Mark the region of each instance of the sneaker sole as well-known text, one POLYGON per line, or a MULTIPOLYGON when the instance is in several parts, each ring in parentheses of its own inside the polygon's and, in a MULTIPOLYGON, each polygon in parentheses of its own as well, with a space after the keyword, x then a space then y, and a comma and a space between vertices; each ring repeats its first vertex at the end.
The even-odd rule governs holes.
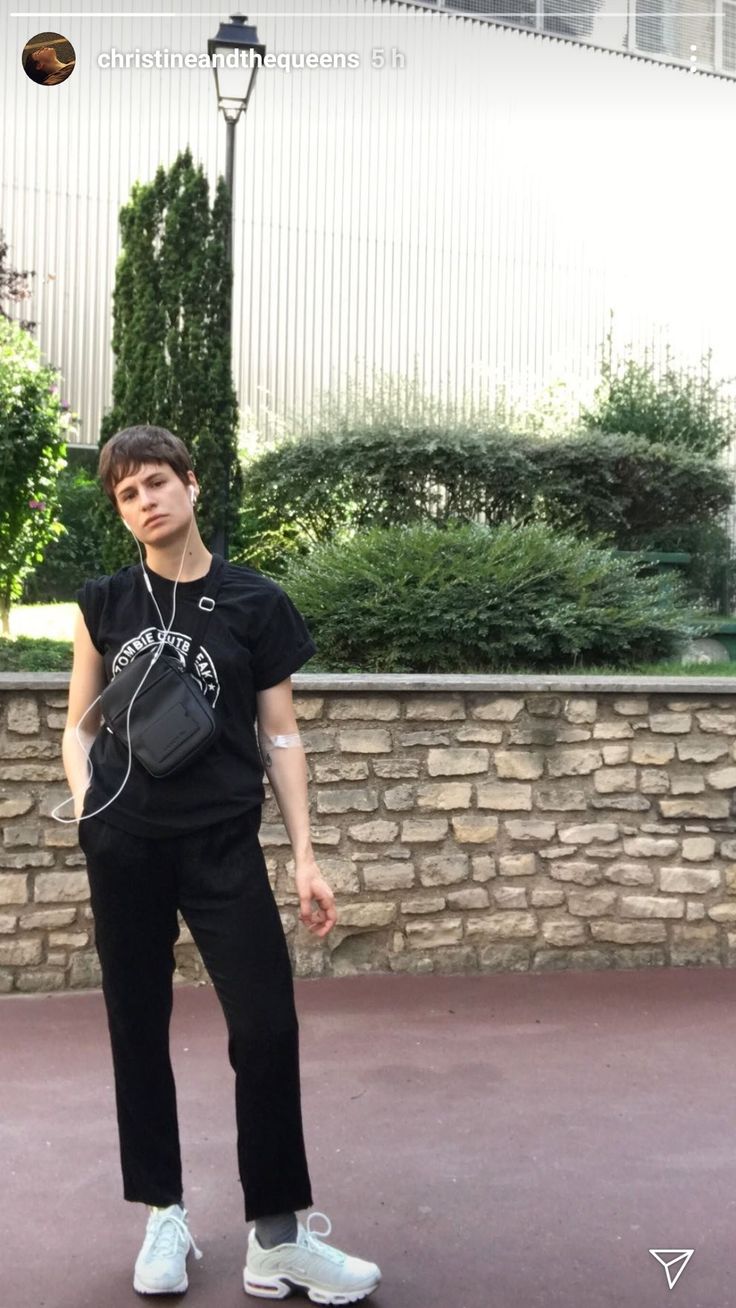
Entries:
POLYGON ((157 1294, 176 1294, 185 1292, 188 1288, 188 1277, 186 1273, 181 1282, 174 1286, 163 1288, 153 1288, 144 1284, 136 1275, 133 1282, 134 1290, 140 1294, 150 1295, 157 1294))
POLYGON ((246 1294, 269 1299, 284 1299, 293 1293, 306 1292, 312 1302, 325 1305, 347 1305, 363 1299, 378 1287, 378 1281, 368 1287, 351 1291, 326 1291, 302 1282, 283 1277, 264 1278, 248 1273, 247 1267, 244 1272, 244 1290, 246 1294))

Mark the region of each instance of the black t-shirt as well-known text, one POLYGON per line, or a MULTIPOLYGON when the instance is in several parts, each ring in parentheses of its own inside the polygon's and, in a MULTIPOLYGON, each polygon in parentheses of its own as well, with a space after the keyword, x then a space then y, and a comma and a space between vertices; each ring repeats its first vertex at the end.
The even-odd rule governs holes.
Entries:
MULTIPOLYGON (((278 583, 252 568, 226 562, 217 596, 195 662, 194 675, 219 720, 219 730, 212 744, 182 772, 159 778, 152 777, 133 755, 130 774, 119 796, 98 815, 103 822, 143 836, 159 837, 195 830, 242 814, 264 801, 263 766, 256 737, 256 692, 277 684, 299 669, 317 650, 301 614, 278 583)), ((163 626, 137 564, 124 567, 114 574, 86 581, 76 594, 93 643, 104 659, 106 683, 134 658, 159 642, 171 619, 174 583, 145 566, 164 621, 163 626)), ((85 795, 83 813, 96 811, 117 791, 127 771, 128 747, 117 740, 103 721, 89 753, 94 775, 85 795)), ((176 615, 164 648, 184 665, 200 596, 205 592, 208 576, 176 584, 176 615)))

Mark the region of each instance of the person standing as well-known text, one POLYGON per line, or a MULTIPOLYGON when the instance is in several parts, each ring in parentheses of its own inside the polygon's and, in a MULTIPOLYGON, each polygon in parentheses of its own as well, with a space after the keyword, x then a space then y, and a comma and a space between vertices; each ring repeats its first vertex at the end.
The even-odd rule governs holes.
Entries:
POLYGON ((304 1225, 296 1215, 313 1204, 301 1116, 298 1025, 289 952, 258 837, 267 773, 293 847, 300 920, 316 937, 324 937, 337 922, 334 895, 315 861, 309 834, 306 761, 295 718, 290 676, 317 651, 302 616, 279 584, 250 567, 229 563, 205 549, 194 514, 199 487, 185 443, 164 428, 141 424, 116 433, 102 448, 98 467, 102 487, 146 559, 80 586, 63 758, 86 862, 112 1053, 124 1198, 149 1206, 145 1238, 135 1263, 134 1288, 144 1295, 187 1290, 187 1255, 201 1256, 192 1237, 184 1202, 175 1087, 169 1053, 177 911, 181 911, 213 982, 227 1022, 229 1060, 235 1073, 238 1162, 249 1232, 243 1287, 253 1297, 284 1298, 296 1288, 323 1305, 352 1302, 372 1293, 382 1276, 377 1264, 349 1255, 318 1239, 332 1231, 327 1214, 312 1212, 304 1225), (102 720, 98 700, 109 681, 158 645, 184 668, 192 631, 204 608, 209 615, 191 672, 216 717, 216 734, 206 749, 171 776, 153 776, 102 720), (323 1217, 327 1230, 313 1230, 312 1218, 323 1217))

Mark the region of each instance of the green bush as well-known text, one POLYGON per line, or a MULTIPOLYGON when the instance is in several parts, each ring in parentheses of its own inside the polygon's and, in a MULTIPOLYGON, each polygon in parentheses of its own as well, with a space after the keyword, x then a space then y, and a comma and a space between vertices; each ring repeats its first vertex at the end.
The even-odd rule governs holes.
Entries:
POLYGON ((103 563, 103 549, 104 537, 101 528, 100 498, 101 494, 97 480, 82 466, 66 467, 58 476, 59 516, 64 529, 63 534, 47 547, 43 561, 25 581, 23 599, 24 603, 43 603, 58 600, 68 601, 74 598, 75 591, 86 577, 101 575, 105 570, 103 563))
POLYGON ((304 562, 290 566, 282 581, 304 615, 317 643, 320 668, 330 671, 405 672, 511 672, 519 669, 564 670, 584 661, 618 666, 670 656, 695 629, 681 610, 678 579, 660 574, 641 579, 631 561, 574 536, 556 534, 544 525, 484 527, 472 524, 438 529, 424 525, 371 529, 354 537, 317 546, 304 562))
POLYGON ((388 426, 309 436, 292 440, 253 460, 245 472, 245 493, 233 557, 279 576, 290 557, 306 554, 316 544, 329 541, 343 532, 424 522, 440 526, 450 522, 521 523, 542 519, 557 527, 590 535, 606 532, 620 548, 637 548, 657 528, 681 528, 716 519, 731 504, 733 489, 730 472, 704 456, 678 447, 653 445, 642 438, 594 433, 548 439, 499 431, 442 430, 423 428, 410 431, 388 426))
POLYGON ((0 672, 39 671, 64 671, 71 670, 73 658, 73 642, 34 637, 17 637, 16 639, 0 638, 0 672))
POLYGON ((673 443, 713 457, 727 449, 736 431, 733 409, 722 394, 723 382, 713 381, 710 352, 704 356, 698 369, 675 369, 669 363, 660 373, 647 354, 641 362, 630 356, 614 365, 610 356, 610 337, 608 358, 604 358, 601 368, 601 380, 592 409, 583 411, 583 422, 591 428, 612 433, 632 433, 657 443, 673 443))
POLYGON ((619 548, 663 548, 657 542, 699 524, 713 522, 728 509, 735 495, 731 470, 705 455, 672 445, 655 444, 639 436, 591 432, 540 443, 533 458, 540 475, 543 517, 553 527, 593 535, 603 532, 619 548))

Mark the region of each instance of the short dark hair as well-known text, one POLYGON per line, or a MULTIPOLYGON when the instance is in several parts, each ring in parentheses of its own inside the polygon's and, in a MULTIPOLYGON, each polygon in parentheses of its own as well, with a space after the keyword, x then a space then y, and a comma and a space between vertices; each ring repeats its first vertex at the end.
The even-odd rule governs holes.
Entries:
POLYGON ((166 462, 186 486, 190 483, 186 473, 194 470, 189 452, 183 441, 167 429, 149 424, 140 424, 117 431, 103 446, 99 457, 98 472, 103 489, 115 508, 119 511, 115 495, 115 486, 124 478, 134 473, 145 463, 166 462))

